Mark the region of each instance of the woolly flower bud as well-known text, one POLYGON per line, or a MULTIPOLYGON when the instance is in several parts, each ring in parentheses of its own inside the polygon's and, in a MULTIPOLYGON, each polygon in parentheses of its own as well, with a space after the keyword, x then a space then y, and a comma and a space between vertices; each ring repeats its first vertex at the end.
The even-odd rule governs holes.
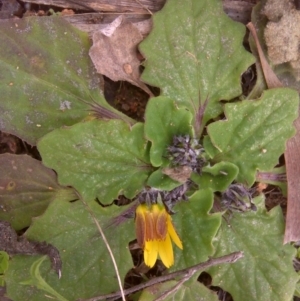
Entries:
POLYGON ((201 174, 201 171, 204 166, 206 161, 203 155, 204 149, 201 144, 199 144, 198 140, 190 137, 188 134, 184 136, 173 136, 173 144, 167 147, 168 157, 174 166, 189 166, 192 170, 194 172, 201 174))

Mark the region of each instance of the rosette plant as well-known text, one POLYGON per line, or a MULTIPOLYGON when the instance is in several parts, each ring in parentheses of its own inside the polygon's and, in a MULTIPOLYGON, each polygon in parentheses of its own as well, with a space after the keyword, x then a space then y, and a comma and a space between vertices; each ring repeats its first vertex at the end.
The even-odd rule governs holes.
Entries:
MULTIPOLYGON (((206 270, 212 276, 212 284, 230 293, 234 300, 291 300, 299 278, 292 265, 295 249, 290 245, 282 245, 284 222, 280 206, 266 212, 263 194, 253 197, 257 171, 272 171, 283 153, 287 139, 294 135, 293 121, 297 118, 299 101, 297 92, 287 88, 277 88, 264 91, 257 99, 247 99, 241 88, 241 76, 256 60, 243 46, 245 27, 227 17, 222 8, 222 2, 215 0, 169 0, 160 12, 153 15, 153 30, 138 47, 145 58, 142 80, 149 85, 160 88, 160 95, 149 99, 146 109, 144 122, 137 122, 111 107, 105 100, 99 87, 100 77, 96 73, 88 55, 90 41, 87 35, 79 31, 60 18, 32 18, 2 23, 0 37, 2 46, 0 52, 1 130, 17 135, 38 149, 43 163, 25 155, 0 155, 2 173, 0 218, 9 221, 16 230, 28 228, 23 236, 30 241, 46 242, 58 249, 62 263, 60 280, 46 257, 20 254, 11 256, 3 275, 8 297, 15 301, 34 300, 77 300, 111 293, 119 289, 112 263, 103 240, 97 231, 95 221, 101 225, 112 251, 122 281, 133 265, 128 246, 135 238, 144 252, 145 265, 152 267, 159 257, 170 271, 185 269, 208 259, 238 251, 244 252, 244 258, 235 263, 210 268, 206 270), (121 194, 134 203, 119 207, 113 203, 121 194), (112 220, 125 215, 124 222, 108 227, 112 220), (173 250, 172 241, 179 247, 173 250)), ((170 300, 218 300, 216 295, 197 280, 199 273, 179 287, 177 280, 156 284, 156 290, 144 289, 135 300, 155 300, 164 290, 170 290, 170 300)))

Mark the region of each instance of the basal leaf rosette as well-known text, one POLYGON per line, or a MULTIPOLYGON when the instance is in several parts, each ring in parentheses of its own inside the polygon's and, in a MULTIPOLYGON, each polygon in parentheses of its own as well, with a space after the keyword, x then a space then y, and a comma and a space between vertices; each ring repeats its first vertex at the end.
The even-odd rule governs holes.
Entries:
POLYGON ((296 251, 294 247, 290 245, 283 245, 284 227, 284 220, 281 209, 278 205, 269 212, 265 209, 263 196, 260 196, 253 200, 257 207, 257 212, 233 213, 228 223, 224 220, 215 241, 216 252, 213 257, 217 257, 237 251, 243 251, 244 257, 236 263, 213 267, 208 270, 213 280, 213 285, 218 286, 231 294, 234 300, 240 301, 247 300, 254 300, 263 301, 267 300, 282 301, 287 301, 292 300, 296 285, 299 278, 293 267, 293 260, 296 251))
POLYGON ((226 161, 235 164, 239 169, 239 173, 237 177, 237 181, 250 186, 254 183, 257 170, 267 171, 272 169, 278 162, 279 156, 284 153, 286 140, 294 135, 295 131, 293 124, 298 115, 299 97, 297 91, 286 88, 276 88, 264 92, 260 99, 256 100, 245 100, 241 102, 233 103, 225 105, 225 113, 226 119, 212 123, 207 128, 209 138, 204 139, 204 147, 212 157, 212 162, 217 162, 226 161))
MULTIPOLYGON (((204 108, 205 101, 208 101, 204 116, 199 127, 203 128, 208 120, 219 115, 223 111, 219 100, 229 100, 242 94, 240 82, 240 77, 254 61, 254 57, 242 47, 245 31, 245 27, 241 24, 233 21, 224 13, 221 0, 191 0, 185 1, 169 0, 161 11, 153 15, 153 29, 147 38, 138 46, 146 59, 144 71, 141 78, 147 83, 160 88, 163 96, 173 99, 181 106, 188 108, 195 118, 200 108, 204 108)), ((202 131, 197 130, 197 136, 202 131)))
POLYGON ((38 148, 42 156, 45 165, 54 169, 58 174, 58 179, 61 184, 72 186, 78 190, 84 198, 91 200, 97 197, 102 204, 109 204, 121 193, 129 198, 133 198, 143 187, 148 177, 152 170, 149 159, 149 153, 147 142, 144 138, 144 125, 140 123, 134 125, 131 129, 125 122, 118 120, 112 120, 108 121, 100 120, 94 120, 86 122, 79 123, 71 127, 58 129, 50 133, 41 139, 38 144, 38 148))
MULTIPOLYGON (((59 279, 55 271, 51 269, 50 262, 48 258, 41 265, 38 272, 47 285, 42 284, 38 289, 36 285, 24 285, 31 282, 37 284, 39 279, 32 279, 32 267, 42 255, 37 256, 23 255, 15 255, 10 262, 9 267, 5 275, 5 280, 7 287, 7 294, 13 301, 38 301, 50 299, 59 295, 66 299, 56 299, 59 300, 75 300, 113 292, 119 289, 114 268, 106 246, 89 212, 82 202, 78 201, 72 203, 62 202, 58 200, 50 204, 43 216, 36 219, 25 235, 30 241, 45 241, 53 245, 59 250, 62 263, 61 278, 59 279), (50 293, 55 290, 55 295, 50 293)), ((122 281, 132 265, 128 244, 134 237, 133 221, 128 220, 119 227, 106 227, 110 222, 112 216, 120 214, 124 207, 111 206, 103 207, 95 202, 88 202, 94 215, 102 228, 114 255, 122 281)))

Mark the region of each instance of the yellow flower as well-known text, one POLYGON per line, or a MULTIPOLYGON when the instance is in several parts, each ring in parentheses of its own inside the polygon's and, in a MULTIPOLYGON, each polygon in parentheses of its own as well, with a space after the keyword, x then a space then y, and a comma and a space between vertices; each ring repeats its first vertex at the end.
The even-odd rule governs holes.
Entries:
POLYGON ((145 204, 140 204, 136 210, 135 227, 138 244, 144 249, 144 259, 146 266, 153 267, 158 257, 159 256, 165 266, 168 268, 174 264, 174 258, 171 238, 180 249, 183 249, 182 243, 173 226, 171 217, 165 209, 164 205, 158 204, 152 204, 150 207, 145 204))

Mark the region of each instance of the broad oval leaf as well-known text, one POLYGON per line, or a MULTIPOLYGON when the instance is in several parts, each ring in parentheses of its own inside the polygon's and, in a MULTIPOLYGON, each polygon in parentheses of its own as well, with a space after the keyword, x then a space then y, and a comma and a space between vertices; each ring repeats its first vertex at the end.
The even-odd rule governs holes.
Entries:
POLYGON ((94 120, 86 122, 79 123, 71 127, 56 130, 50 133, 41 139, 38 144, 38 148, 42 156, 45 165, 57 170, 59 182, 63 185, 70 185, 77 189, 83 196, 84 198, 93 199, 97 197, 102 204, 109 204, 122 192, 127 198, 133 198, 143 187, 152 169, 150 164, 148 151, 147 142, 144 138, 144 125, 140 123, 136 124, 130 129, 128 125, 124 122, 119 120, 112 120, 108 121, 100 120, 94 120))
POLYGON ((160 12, 156 13, 153 17, 154 26, 150 34, 140 45, 140 50, 146 58, 145 69, 141 78, 146 82, 161 89, 163 95, 175 100, 179 104, 188 108, 195 117, 200 108, 204 109, 206 98, 208 102, 203 120, 198 120, 203 128, 207 120, 217 116, 223 111, 219 100, 229 100, 241 94, 240 76, 254 61, 254 57, 244 49, 242 45, 245 29, 243 25, 233 21, 224 13, 221 0, 189 0, 185 1, 169 0, 160 12))
POLYGON ((88 54, 90 42, 87 34, 78 30, 62 18, 57 17, 39 18, 31 17, 18 20, 13 19, 1 23, 0 30, 0 44, 6 47, 0 47, 0 92, 1 96, 0 103, 1 118, 0 123, 0 130, 13 134, 25 140, 31 144, 36 144, 37 139, 54 129, 64 125, 71 125, 89 116, 92 105, 99 105, 120 115, 122 115, 107 104, 100 91, 100 77, 96 73, 88 54))
POLYGON ((214 256, 218 257, 236 251, 242 251, 245 257, 235 263, 213 267, 208 270, 213 279, 213 285, 218 286, 229 292, 236 301, 252 300, 263 301, 267 300, 278 301, 291 301, 299 277, 295 271, 292 262, 296 252, 295 248, 290 245, 283 245, 284 225, 284 221, 281 209, 279 206, 267 212, 264 206, 263 197, 259 195, 254 201, 258 208, 257 212, 234 213, 229 220, 229 224, 224 220, 217 236, 215 245, 217 250, 214 256))
MULTIPOLYGON (((29 283, 30 279, 35 281, 39 279, 32 279, 30 273, 31 266, 37 261, 37 256, 16 255, 12 259, 5 275, 8 296, 15 301, 39 301, 49 299, 44 295, 49 295, 53 298, 53 294, 49 294, 50 288, 69 301, 113 292, 119 289, 114 268, 105 244, 93 220, 86 207, 79 201, 68 203, 53 201, 42 217, 37 218, 26 233, 26 238, 32 241, 45 241, 53 245, 59 250, 63 265, 60 280, 51 268, 49 258, 41 265, 39 273, 49 287, 47 291, 40 290, 35 286, 22 285, 21 283, 29 283)), ((128 246, 129 241, 134 238, 133 221, 127 221, 120 227, 106 227, 113 215, 121 212, 123 208, 115 206, 102 207, 96 203, 90 203, 95 218, 99 221, 114 255, 122 281, 125 275, 132 266, 132 262, 128 246)))
POLYGON ((299 99, 297 91, 286 88, 277 88, 265 91, 260 99, 256 100, 244 100, 244 101, 225 105, 225 110, 226 120, 218 121, 210 124, 207 128, 210 139, 215 149, 211 152, 216 156, 212 159, 216 162, 223 161, 233 162, 240 169, 236 180, 250 186, 254 183, 257 170, 270 171, 278 162, 279 156, 284 153, 286 140, 292 136, 296 132, 293 126, 293 122, 297 117, 298 113, 299 99))
POLYGON ((61 201, 69 201, 78 199, 73 189, 60 186, 57 182, 57 177, 54 171, 46 167, 39 161, 29 156, 25 155, 2 154, 0 157, 0 219, 9 221, 14 229, 19 230, 23 228, 28 227, 31 223, 32 218, 40 215, 44 212, 51 201, 58 199, 61 201))

